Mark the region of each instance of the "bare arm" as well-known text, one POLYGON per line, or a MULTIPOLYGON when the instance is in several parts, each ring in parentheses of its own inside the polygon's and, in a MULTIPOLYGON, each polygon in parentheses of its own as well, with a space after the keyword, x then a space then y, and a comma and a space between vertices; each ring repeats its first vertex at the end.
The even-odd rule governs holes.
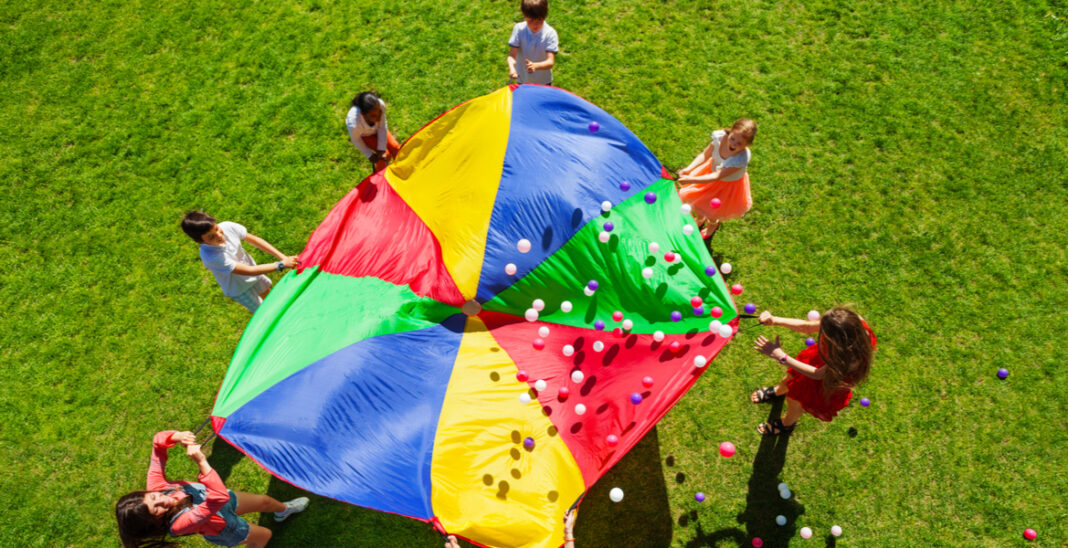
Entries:
POLYGON ((552 68, 555 64, 555 52, 547 52, 546 60, 539 62, 526 61, 528 72, 533 72, 537 70, 547 70, 552 68))
POLYGON ((510 47, 510 51, 507 60, 509 72, 509 77, 512 79, 518 79, 518 75, 516 67, 518 51, 518 48, 513 46, 514 47, 510 47))
POLYGON ((685 168, 679 171, 679 175, 687 175, 695 168, 704 163, 712 152, 714 147, 714 141, 709 143, 709 145, 685 168))
POLYGON ((264 252, 274 256, 280 260, 285 260, 287 256, 278 251, 274 246, 265 240, 249 232, 244 239, 244 240, 264 252))
POLYGON ((575 548, 574 543, 575 539, 573 530, 577 516, 577 509, 570 509, 565 515, 565 543, 563 548, 575 548))
POLYGON ((769 311, 764 311, 759 318, 760 323, 764 325, 785 327, 799 333, 808 334, 819 332, 820 322, 798 319, 777 317, 772 315, 769 311))
POLYGON ((679 179, 680 183, 686 184, 705 183, 722 179, 734 174, 743 169, 740 167, 726 167, 711 172, 705 175, 697 176, 682 175, 679 179))
POLYGON ((809 378, 817 380, 824 378, 825 370, 822 368, 817 368, 788 356, 784 350, 779 346, 779 339, 777 336, 775 341, 770 341, 763 336, 759 336, 754 342, 754 348, 759 352, 768 356, 782 364, 788 366, 809 378))

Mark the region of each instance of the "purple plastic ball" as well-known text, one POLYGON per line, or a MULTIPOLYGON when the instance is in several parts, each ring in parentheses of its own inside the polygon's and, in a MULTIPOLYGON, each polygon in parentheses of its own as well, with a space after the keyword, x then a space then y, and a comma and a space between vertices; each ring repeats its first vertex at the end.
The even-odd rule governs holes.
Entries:
POLYGON ((601 320, 596 320, 594 323, 594 328, 599 331, 604 330, 606 326, 605 322, 601 320))
POLYGON ((678 311, 673 311, 670 316, 672 321, 676 322, 681 321, 682 317, 681 313, 678 311))
POLYGON ((812 346, 816 344, 816 342, 814 338, 810 337, 806 338, 805 342, 806 346, 812 346))
POLYGON ((866 397, 862 397, 860 400, 860 405, 864 407, 866 407, 870 405, 870 400, 866 397))
POLYGON ((626 181, 624 181, 620 183, 619 188, 623 191, 628 191, 631 187, 630 183, 626 181))
POLYGON ((535 446, 535 442, 533 438, 531 437, 526 437, 523 443, 525 448, 530 449, 531 449, 535 446))
POLYGON ((756 305, 753 303, 746 303, 744 307, 744 308, 746 314, 751 314, 755 313, 756 309, 756 305))
POLYGON ((597 132, 598 131, 600 127, 598 123, 594 121, 589 123, 589 131, 593 132, 597 132))
POLYGON ((703 502, 705 499, 705 494, 702 492, 697 492, 695 495, 695 500, 698 502, 703 502))
POLYGON ((703 306, 701 307, 697 307, 693 309, 693 312, 695 316, 703 316, 705 312, 705 310, 703 306))
POLYGON ((610 222, 606 222, 605 224, 604 222, 603 228, 606 232, 610 232, 614 229, 614 225, 610 222))
POLYGON ((598 286, 598 282, 594 280, 590 280, 587 285, 587 287, 591 290, 597 290, 598 286))
POLYGON ((652 204, 656 202, 657 198, 656 194, 653 192, 647 192, 644 197, 645 201, 649 204, 652 204))
POLYGON ((705 274, 708 276, 713 276, 716 274, 716 270, 714 266, 707 266, 705 269, 705 274))
POLYGON ((1005 368, 1001 368, 997 371, 997 375, 999 379, 1005 379, 1009 375, 1009 371, 1005 368))
POLYGON ((641 403, 643 398, 642 398, 641 394, 637 393, 632 393, 630 397, 630 400, 632 404, 636 405, 641 403))

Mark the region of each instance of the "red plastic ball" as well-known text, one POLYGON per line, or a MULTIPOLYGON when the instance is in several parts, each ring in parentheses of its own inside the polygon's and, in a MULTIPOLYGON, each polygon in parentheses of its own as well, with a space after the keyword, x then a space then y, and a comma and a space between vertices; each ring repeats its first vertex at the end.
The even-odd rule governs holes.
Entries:
POLYGON ((666 252, 664 256, 664 260, 670 263, 674 261, 675 259, 675 254, 672 252, 666 252))
POLYGON ((690 302, 692 306, 692 308, 696 308, 700 307, 703 303, 703 300, 698 296, 696 296, 692 298, 690 302))
POLYGON ((645 376, 642 380, 642 384, 645 388, 649 388, 652 387, 654 383, 654 379, 650 376, 645 376))
POLYGON ((625 334, 623 329, 620 327, 616 327, 612 332, 615 337, 619 338, 624 337, 625 334))
POLYGON ((713 318, 717 318, 721 317, 723 312, 721 308, 717 306, 715 306, 711 308, 710 313, 713 318))
POLYGON ((623 320, 623 315, 621 311, 614 311, 612 315, 613 320, 618 322, 623 320))
POLYGON ((558 396, 563 399, 566 399, 570 394, 570 389, 565 386, 560 388, 558 392, 558 396))
POLYGON ((733 284, 731 287, 731 292, 735 295, 739 295, 743 292, 743 288, 742 284, 733 284))
POLYGON ((762 539, 758 537, 754 537, 752 540, 752 546, 755 548, 761 548, 764 544, 763 540, 762 539))
POLYGON ((540 350, 544 349, 545 345, 545 344, 544 340, 540 338, 537 338, 533 340, 532 344, 534 349, 539 350, 540 350))
POLYGON ((668 347, 671 352, 677 352, 681 348, 681 344, 677 341, 673 341, 668 347))
POLYGON ((519 370, 516 375, 516 379, 520 382, 526 382, 529 378, 528 373, 524 370, 519 370))
POLYGON ((619 441, 618 437, 615 435, 609 434, 611 435, 606 436, 605 440, 607 445, 611 447, 618 445, 619 441))

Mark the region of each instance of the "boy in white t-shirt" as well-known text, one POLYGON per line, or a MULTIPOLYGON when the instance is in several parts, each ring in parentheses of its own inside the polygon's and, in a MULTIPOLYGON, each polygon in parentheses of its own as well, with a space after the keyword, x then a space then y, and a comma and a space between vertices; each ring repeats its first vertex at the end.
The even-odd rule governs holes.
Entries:
POLYGON ((553 81, 552 69, 555 63, 555 57, 558 52, 558 37, 556 31, 545 22, 548 10, 548 0, 522 0, 520 8, 525 22, 515 23, 509 40, 510 52, 508 58, 509 77, 521 83, 552 85, 553 81))
POLYGON ((231 222, 217 223, 214 217, 199 211, 192 211, 185 215, 181 223, 182 230, 200 245, 200 257, 205 267, 213 273, 224 294, 254 313, 273 284, 264 274, 274 271, 281 271, 285 268, 295 268, 298 264, 297 256, 285 256, 265 240, 248 232, 244 226, 231 222), (242 247, 242 241, 246 241, 263 251, 280 259, 275 264, 258 265, 242 247))

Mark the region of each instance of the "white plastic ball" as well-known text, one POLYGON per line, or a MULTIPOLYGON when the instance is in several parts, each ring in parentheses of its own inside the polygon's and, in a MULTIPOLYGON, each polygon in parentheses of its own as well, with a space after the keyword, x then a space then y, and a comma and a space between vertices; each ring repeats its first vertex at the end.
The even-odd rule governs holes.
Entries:
POLYGON ((537 320, 539 316, 538 311, 532 308, 526 310, 525 315, 525 319, 530 322, 533 322, 537 320))
POLYGON ((526 253, 530 251, 531 247, 531 242, 526 239, 522 239, 517 242, 517 247, 518 251, 522 253, 526 253))
POLYGON ((650 279, 653 275, 653 269, 650 267, 644 267, 641 272, 642 276, 646 279, 650 279))
POLYGON ((813 533, 811 529, 808 527, 802 527, 800 530, 800 535, 803 539, 807 539, 812 537, 813 533))
POLYGON ((577 415, 584 415, 586 411, 586 407, 585 405, 580 403, 575 405, 574 410, 577 415))
POLYGON ((733 268, 731 264, 729 263, 722 263, 720 266, 720 272, 723 274, 729 274, 732 272, 733 268))
POLYGON ((595 341, 592 345, 593 350, 596 352, 601 352, 604 348, 604 343, 601 341, 595 341))
POLYGON ((777 525, 781 526, 785 526, 787 522, 787 518, 783 515, 778 515, 775 519, 777 525))
POLYGON ((572 310, 573 306, 571 302, 569 301, 563 301, 560 307, 562 312, 567 313, 568 313, 572 310))
POLYGON ((733 330, 732 326, 726 324, 719 327, 719 335, 725 338, 729 337, 733 334, 733 330))
POLYGON ((807 313, 807 317, 809 321, 816 321, 820 320, 821 314, 816 310, 811 310, 807 313))
POLYGON ((574 354, 575 350, 573 346, 571 345, 565 345, 562 349, 563 355, 568 356, 570 356, 574 354))
POLYGON ((519 395, 519 401, 523 404, 529 404, 532 400, 532 399, 529 393, 525 392, 524 392, 519 395))
POLYGON ((517 270, 517 268, 515 264, 510 263, 505 266, 505 270, 506 274, 511 275, 512 275, 516 274, 517 270))
POLYGON ((694 232, 694 228, 693 225, 687 224, 688 225, 684 225, 682 230, 685 235, 690 235, 694 232))
POLYGON ((778 484, 778 490, 780 491, 789 490, 789 489, 788 485, 784 482, 782 482, 778 484))
POLYGON ((621 327, 626 331, 630 331, 633 327, 633 321, 629 319, 624 319, 622 322, 621 327))
POLYGON ((830 530, 832 535, 835 537, 837 537, 841 536, 843 532, 841 527, 837 525, 833 525, 830 530))
POLYGON ((610 489, 609 497, 612 501, 618 503, 623 499, 624 495, 623 490, 617 487, 610 489))
POLYGON ((703 368, 707 363, 707 359, 703 356, 699 355, 694 357, 693 361, 695 366, 699 368, 703 368))
POLYGON ((584 378, 583 372, 579 370, 576 370, 571 373, 571 378, 572 382, 576 383, 581 383, 584 378))
POLYGON ((535 389, 539 391, 544 391, 547 387, 547 382, 544 380, 540 379, 535 382, 535 389))
POLYGON ((613 206, 611 202, 609 201, 603 201, 601 204, 601 208, 603 212, 607 212, 611 210, 613 206))
POLYGON ((787 489, 788 490, 781 490, 780 493, 780 497, 785 500, 785 499, 789 499, 792 495, 791 491, 787 489))
POLYGON ((543 326, 539 328, 538 333, 540 337, 547 337, 550 333, 549 327, 543 326))
POLYGON ((652 254, 656 254, 659 250, 660 249, 658 243, 654 242, 651 242, 648 246, 649 253, 652 254))
POLYGON ((543 300, 541 299, 535 299, 532 303, 532 308, 537 311, 541 311, 545 309, 545 304, 543 300))
POLYGON ((662 342, 665 338, 665 334, 661 331, 658 330, 654 332, 653 337, 654 341, 658 342, 662 342))
POLYGON ((596 291, 588 287, 584 287, 583 291, 586 296, 591 297, 594 295, 595 292, 596 291))
POLYGON ((611 235, 609 233, 605 231, 601 231, 598 236, 598 240, 602 243, 608 243, 610 239, 611 235))
POLYGON ((692 206, 689 204, 683 204, 680 209, 682 214, 687 215, 689 215, 692 211, 692 206))
POLYGON ((712 320, 709 325, 709 329, 711 332, 718 333, 723 325, 721 321, 717 320, 712 320))

